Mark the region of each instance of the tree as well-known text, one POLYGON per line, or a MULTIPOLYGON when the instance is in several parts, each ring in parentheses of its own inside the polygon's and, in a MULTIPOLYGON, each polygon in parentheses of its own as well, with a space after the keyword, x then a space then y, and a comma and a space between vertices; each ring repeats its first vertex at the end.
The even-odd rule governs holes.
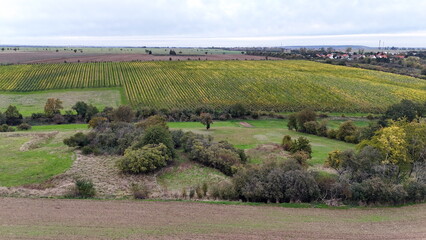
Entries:
POLYGON ((5 112, 6 122, 9 125, 18 125, 22 123, 22 118, 23 120, 22 114, 19 113, 16 106, 9 105, 9 106, 5 112))
POLYGON ((134 119, 135 115, 135 114, 131 107, 129 106, 121 105, 123 106, 120 106, 112 112, 112 119, 115 121, 120 122, 118 121, 126 122, 130 122, 134 119))
POLYGON ((346 50, 346 53, 350 53, 352 51, 352 47, 348 47, 346 50))
POLYGON ((87 103, 86 105, 86 103, 82 101, 79 101, 71 108, 76 111, 78 115, 80 115, 83 119, 85 116, 87 111, 88 105, 87 103))
POLYGON ((297 116, 296 114, 292 114, 290 115, 289 116, 289 120, 287 126, 289 130, 296 130, 296 131, 298 130, 297 121, 297 116))
POLYGON ((52 117, 56 114, 60 114, 60 109, 63 109, 62 102, 60 99, 54 98, 48 98, 48 99, 45 105, 44 110, 46 116, 48 117, 52 117))
POLYGON ((212 117, 210 113, 201 113, 200 116, 200 122, 204 125, 205 125, 207 130, 209 129, 211 124, 213 124, 213 122, 212 117))
POLYGON ((303 151, 307 153, 310 159, 311 157, 312 151, 311 147, 310 142, 307 138, 303 137, 299 137, 299 138, 293 141, 290 148, 290 152, 295 153, 301 151, 303 151))
POLYGON ((297 125, 298 126, 297 130, 301 132, 306 132, 306 129, 304 125, 306 122, 315 121, 316 121, 316 117, 317 117, 315 112, 309 109, 305 109, 297 113, 296 117, 297 125))
POLYGON ((401 102, 393 105, 388 108, 382 118, 382 125, 386 125, 385 120, 389 119, 396 120, 394 121, 405 118, 410 122, 412 121, 417 117, 422 117, 425 111, 425 107, 420 104, 414 102, 410 100, 403 99, 401 102))

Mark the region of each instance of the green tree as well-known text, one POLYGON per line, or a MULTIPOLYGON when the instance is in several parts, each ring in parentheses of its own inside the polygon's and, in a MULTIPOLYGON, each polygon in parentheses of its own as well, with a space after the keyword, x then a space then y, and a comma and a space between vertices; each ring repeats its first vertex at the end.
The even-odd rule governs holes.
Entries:
POLYGON ((146 130, 143 136, 141 141, 135 146, 138 147, 144 146, 148 144, 159 144, 161 143, 165 145, 169 150, 169 155, 174 158, 174 143, 171 134, 169 130, 161 126, 154 126, 147 129, 146 130))
POLYGON ((22 123, 22 119, 23 119, 22 115, 20 114, 16 106, 9 105, 9 106, 5 112, 6 122, 9 125, 18 125, 22 123))
POLYGON ((200 122, 204 125, 205 125, 207 130, 210 129, 210 125, 213 124, 213 120, 211 114, 209 113, 201 113, 200 116, 200 122))
POLYGON ((44 107, 44 111, 46 116, 48 117, 52 117, 56 114, 60 114, 60 110, 63 109, 62 102, 60 99, 54 98, 48 98, 46 103, 44 107))
MULTIPOLYGON (((340 125, 338 130, 337 133, 336 138, 343 141, 347 141, 348 137, 353 136, 354 136, 357 130, 357 128, 352 121, 346 121, 340 125)), ((348 142, 350 142, 349 140, 348 142)))
POLYGON ((153 115, 155 116, 151 116, 144 120, 140 122, 136 123, 136 127, 144 129, 147 129, 154 126, 160 126, 166 129, 168 129, 167 123, 165 117, 160 115, 153 115))

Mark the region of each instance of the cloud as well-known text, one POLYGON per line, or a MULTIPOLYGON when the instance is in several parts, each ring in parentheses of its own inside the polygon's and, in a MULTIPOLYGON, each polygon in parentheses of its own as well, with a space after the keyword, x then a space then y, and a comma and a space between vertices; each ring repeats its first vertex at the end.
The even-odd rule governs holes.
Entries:
POLYGON ((0 11, 0 44, 16 39, 53 39, 63 37, 76 37, 80 36, 95 37, 116 37, 129 38, 136 36, 154 36, 160 39, 168 36, 194 38, 270 37, 299 36, 348 35, 359 34, 385 34, 408 33, 426 30, 426 14, 423 13, 426 8, 426 1, 420 0, 269 0, 160 0, 152 1, 122 0, 118 1, 104 0, 40 0, 36 1, 18 0, 2 0, 0 11))

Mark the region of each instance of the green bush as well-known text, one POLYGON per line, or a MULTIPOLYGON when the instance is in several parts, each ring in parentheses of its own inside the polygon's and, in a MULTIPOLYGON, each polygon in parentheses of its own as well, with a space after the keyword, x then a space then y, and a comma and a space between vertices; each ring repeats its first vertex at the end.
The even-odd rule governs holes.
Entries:
POLYGON ((311 158, 312 150, 310 143, 310 142, 307 138, 303 137, 299 137, 299 138, 293 141, 291 145, 290 150, 291 153, 295 153, 301 151, 303 151, 307 153, 309 157, 310 158, 311 158))
POLYGON ((14 132, 15 130, 13 127, 9 126, 6 124, 2 124, 0 127, 0 132, 14 132))
POLYGON ((145 146, 140 149, 132 149, 130 148, 126 150, 124 156, 117 163, 119 169, 123 172, 134 174, 150 172, 166 166, 171 159, 168 149, 164 144, 160 143, 161 144, 149 144, 145 146))
POLYGON ((407 200, 411 202, 421 202, 426 200, 426 184, 414 181, 410 181, 404 185, 404 189, 406 190, 407 194, 407 200))
POLYGON ((87 135, 86 135, 81 132, 79 132, 69 138, 67 138, 63 140, 64 144, 70 147, 83 147, 89 144, 90 142, 90 141, 87 135))
POLYGON ((71 191, 67 196, 67 197, 80 198, 91 198, 95 196, 96 195, 96 191, 93 184, 91 180, 85 179, 76 179, 75 181, 75 185, 71 191))
POLYGON ((132 148, 136 148, 150 144, 163 144, 167 147, 168 151, 168 154, 172 157, 174 157, 175 152, 174 151, 174 147, 175 145, 171 134, 169 130, 161 126, 152 126, 154 127, 149 127, 145 132, 140 142, 139 142, 132 148))
POLYGON ((337 131, 333 129, 328 129, 327 132, 327 137, 331 139, 336 139, 337 135, 337 131))
POLYGON ((292 140, 291 136, 287 135, 285 135, 282 140, 282 146, 285 151, 290 151, 292 144, 292 140))
POLYGON ((30 130, 32 128, 31 125, 30 125, 26 123, 23 123, 19 125, 18 124, 17 129, 23 131, 30 130))

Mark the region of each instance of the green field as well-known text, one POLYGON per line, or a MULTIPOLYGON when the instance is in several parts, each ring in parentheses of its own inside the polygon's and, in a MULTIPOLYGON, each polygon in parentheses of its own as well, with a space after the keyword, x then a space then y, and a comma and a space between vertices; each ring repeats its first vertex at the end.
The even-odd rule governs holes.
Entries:
POLYGON ((176 61, 174 62, 135 62, 56 64, 16 65, 0 67, 0 91, 19 92, 44 91, 44 90, 113 87, 123 87, 126 99, 133 105, 140 104, 144 106, 159 108, 194 108, 198 105, 208 105, 219 109, 232 104, 241 103, 253 110, 295 111, 308 107, 321 111, 338 112, 382 112, 386 107, 403 99, 409 99, 417 101, 426 101, 426 82, 415 78, 393 74, 304 61, 176 61))
MULTIPOLYGON (((286 126, 288 120, 245 120, 254 127, 252 128, 242 127, 238 121, 225 121, 213 122, 211 130, 206 130, 204 126, 198 122, 169 122, 168 124, 171 129, 182 129, 185 131, 191 131, 196 133, 212 135, 216 141, 226 140, 233 144, 238 148, 243 149, 249 149, 254 148, 261 144, 276 143, 280 143, 284 135, 289 135, 295 138, 302 136, 307 137, 311 142, 313 151, 312 158, 309 162, 310 165, 322 165, 329 153, 334 150, 343 150, 352 148, 356 145, 313 135, 305 134, 294 131, 289 131, 286 126)), ((86 124, 66 124, 62 125, 34 126, 31 131, 39 132, 42 131, 76 131, 81 130, 83 131, 88 129, 86 124)), ((329 127, 337 127, 341 121, 329 121, 329 127)), ((354 123, 359 126, 364 126, 368 124, 368 121, 355 121, 354 123)), ((252 163, 258 163, 259 159, 252 159, 252 163)))
POLYGON ((21 146, 32 139, 32 137, 27 135, 23 136, 0 133, 0 186, 18 186, 26 184, 38 183, 43 182, 54 176, 63 172, 71 166, 73 153, 63 145, 62 140, 63 138, 61 133, 46 142, 44 141, 40 142, 35 148, 27 151, 20 151, 21 146))
POLYGON ((10 104, 17 107, 20 112, 24 116, 31 116, 32 113, 37 113, 44 112, 44 106, 48 98, 58 98, 63 102, 62 106, 64 107, 63 111, 72 110, 72 107, 76 102, 81 101, 94 105, 101 111, 104 107, 116 107, 127 102, 125 98, 124 99, 120 88, 114 89, 103 88, 97 89, 90 88, 92 89, 59 90, 51 90, 35 92, 24 92, 20 93, 10 92, 0 92, 0 112, 4 112, 10 104))

